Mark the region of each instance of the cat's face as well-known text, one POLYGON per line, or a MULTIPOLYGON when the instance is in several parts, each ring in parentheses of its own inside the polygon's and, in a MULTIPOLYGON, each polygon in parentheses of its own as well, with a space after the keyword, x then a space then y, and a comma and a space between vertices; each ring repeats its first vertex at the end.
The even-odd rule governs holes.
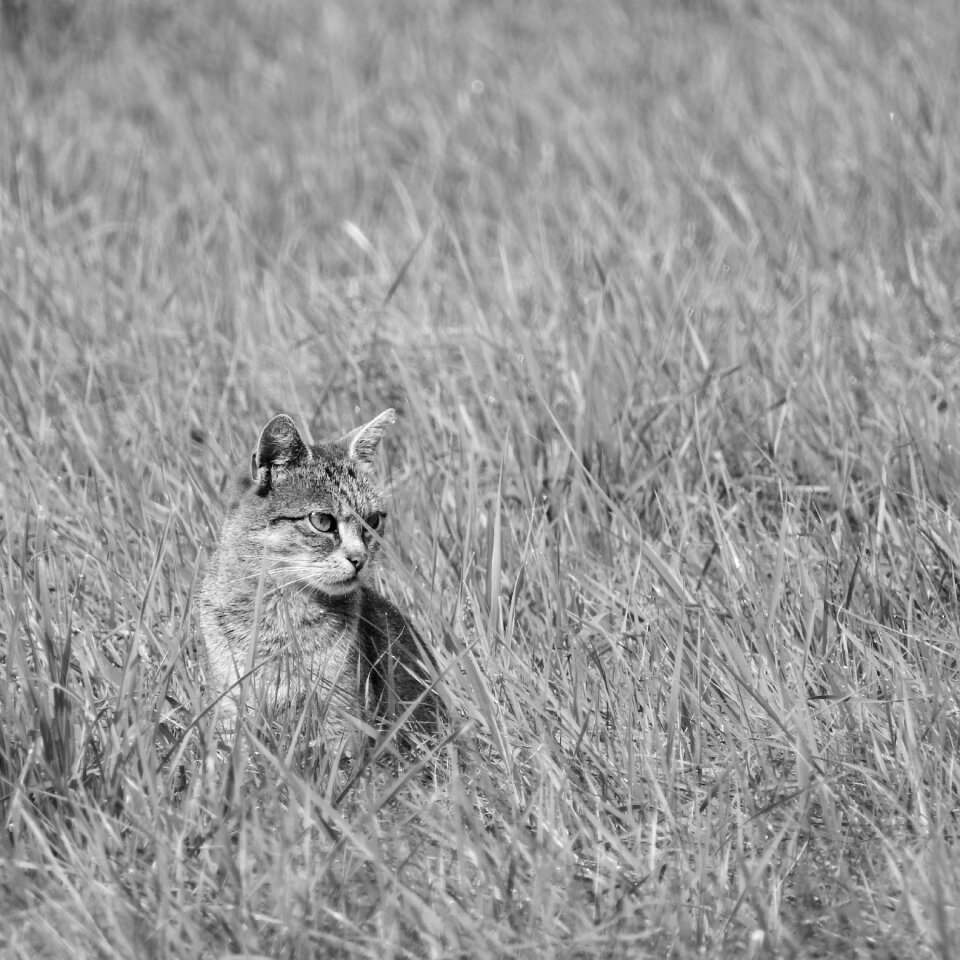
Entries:
POLYGON ((249 577, 262 574, 278 585, 295 585, 333 597, 349 595, 359 587, 363 573, 377 553, 386 518, 382 492, 371 476, 372 460, 385 427, 393 421, 393 411, 388 411, 337 441, 308 446, 301 439, 291 420, 281 415, 272 419, 262 433, 251 463, 251 479, 225 525, 224 543, 233 542, 235 556, 242 556, 249 568, 249 577))

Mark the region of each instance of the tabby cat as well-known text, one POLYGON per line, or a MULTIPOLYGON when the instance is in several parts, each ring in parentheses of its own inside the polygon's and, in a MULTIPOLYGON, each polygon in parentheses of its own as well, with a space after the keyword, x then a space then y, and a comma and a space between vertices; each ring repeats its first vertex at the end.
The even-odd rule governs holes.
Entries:
POLYGON ((220 701, 222 729, 233 731, 238 711, 259 703, 264 715, 291 723, 305 705, 318 704, 325 743, 340 742, 359 724, 392 723, 411 706, 410 722, 419 729, 435 729, 440 703, 430 683, 435 675, 434 662, 414 628, 398 609, 364 581, 378 550, 386 519, 383 493, 373 477, 374 457, 386 427, 396 421, 392 408, 338 439, 314 445, 305 444, 289 416, 275 415, 261 432, 247 475, 240 481, 199 594, 199 618, 207 660, 207 682, 220 701))

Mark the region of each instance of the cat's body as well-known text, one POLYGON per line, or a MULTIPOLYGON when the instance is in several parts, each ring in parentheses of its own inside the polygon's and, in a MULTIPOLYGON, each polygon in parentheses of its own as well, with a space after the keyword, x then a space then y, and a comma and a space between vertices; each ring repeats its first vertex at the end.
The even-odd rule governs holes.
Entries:
POLYGON ((373 458, 385 427, 395 420, 392 409, 338 440, 306 446, 289 417, 275 416, 262 431, 249 473, 226 517, 198 598, 199 616, 207 660, 207 683, 221 700, 225 728, 233 729, 237 711, 256 702, 268 717, 289 718, 310 701, 321 705, 326 742, 340 739, 358 723, 392 722, 413 704, 412 721, 428 730, 436 724, 438 703, 430 684, 434 677, 433 662, 417 633, 396 607, 364 583, 361 576, 376 553, 385 517, 382 493, 372 477, 373 458))

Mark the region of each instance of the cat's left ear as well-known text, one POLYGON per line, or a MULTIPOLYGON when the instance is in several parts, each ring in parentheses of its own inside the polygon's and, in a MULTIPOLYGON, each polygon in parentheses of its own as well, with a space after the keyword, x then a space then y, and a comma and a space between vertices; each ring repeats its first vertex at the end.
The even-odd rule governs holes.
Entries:
POLYGON ((341 441, 346 448, 347 456, 357 460, 363 467, 372 468, 374 457, 383 435, 387 427, 396 422, 396 414, 392 408, 384 411, 367 423, 354 429, 343 437, 341 441))

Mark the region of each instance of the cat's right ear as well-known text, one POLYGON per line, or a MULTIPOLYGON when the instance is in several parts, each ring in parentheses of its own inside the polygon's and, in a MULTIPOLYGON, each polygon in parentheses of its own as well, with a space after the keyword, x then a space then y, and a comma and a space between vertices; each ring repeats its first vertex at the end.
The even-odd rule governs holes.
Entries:
POLYGON ((254 481, 257 493, 262 496, 266 494, 270 488, 273 469, 286 469, 310 456, 308 449, 302 440, 291 418, 284 414, 278 414, 271 419, 261 432, 257 447, 251 458, 251 476, 254 481))
POLYGON ((395 410, 391 408, 384 411, 372 420, 346 434, 340 441, 346 449, 348 457, 356 459, 364 469, 372 469, 374 457, 383 435, 388 426, 396 422, 395 410))

